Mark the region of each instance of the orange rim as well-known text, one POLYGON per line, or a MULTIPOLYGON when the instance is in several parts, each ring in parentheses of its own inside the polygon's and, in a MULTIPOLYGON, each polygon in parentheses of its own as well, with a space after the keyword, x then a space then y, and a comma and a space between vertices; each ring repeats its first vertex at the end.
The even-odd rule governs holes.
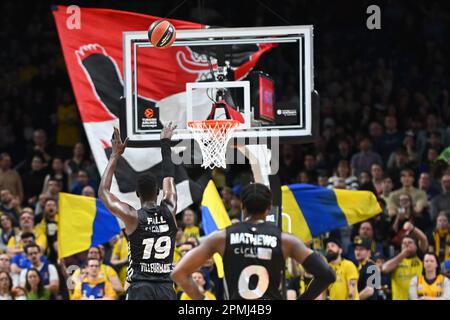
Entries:
POLYGON ((232 127, 237 126, 240 122, 236 120, 192 120, 194 121, 189 121, 187 122, 187 126, 191 128, 200 128, 198 127, 207 128, 215 128, 220 129, 224 126, 220 126, 226 124, 230 127, 232 127))

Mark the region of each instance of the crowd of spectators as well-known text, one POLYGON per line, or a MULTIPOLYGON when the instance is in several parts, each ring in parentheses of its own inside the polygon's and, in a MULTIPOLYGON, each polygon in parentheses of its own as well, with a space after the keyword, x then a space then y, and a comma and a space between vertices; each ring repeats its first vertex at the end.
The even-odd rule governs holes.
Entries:
MULTIPOLYGON (((308 183, 330 188, 373 191, 384 211, 371 220, 349 227, 339 229, 315 239, 308 245, 323 253, 337 274, 337 281, 322 295, 322 299, 449 299, 450 253, 450 169, 448 157, 438 157, 450 145, 449 62, 446 58, 450 53, 448 4, 438 2, 415 4, 388 0, 383 10, 383 30, 369 31, 362 25, 355 29, 354 9, 361 17, 365 12, 361 6, 345 11, 332 8, 339 5, 327 2, 328 10, 324 12, 319 4, 309 4, 305 1, 281 1, 278 6, 282 15, 293 24, 315 24, 315 85, 320 93, 320 135, 315 143, 303 145, 281 144, 279 174, 282 184, 308 183), (367 275, 370 270, 376 274, 377 287, 367 286, 367 275)), ((122 299, 127 285, 125 281, 128 251, 127 241, 123 234, 102 245, 63 260, 57 255, 58 192, 66 192, 96 197, 99 175, 85 138, 68 78, 49 6, 33 2, 1 2, 1 12, 9 12, 1 20, 0 81, 0 228, 0 299, 122 299)), ((200 18, 193 9, 178 18, 220 25, 275 25, 281 22, 271 13, 258 6, 254 19, 220 11, 218 0, 213 2, 200 18)), ((239 184, 248 172, 230 169, 213 173, 232 223, 241 220, 239 184)), ((198 209, 194 207, 184 210, 180 217, 174 264, 196 245, 203 234, 198 209)), ((210 299, 223 298, 223 286, 211 259, 192 277, 210 299)), ((311 279, 299 266, 288 261, 286 269, 287 298, 294 298, 301 294, 311 279)), ((272 74, 277 80, 289 79, 289 61, 277 61, 272 74)), ((150 14, 163 15, 166 6, 159 3, 150 14)), ((293 91, 287 91, 286 101, 298 98, 293 91)), ((178 291, 179 299, 190 299, 183 293, 178 291)))

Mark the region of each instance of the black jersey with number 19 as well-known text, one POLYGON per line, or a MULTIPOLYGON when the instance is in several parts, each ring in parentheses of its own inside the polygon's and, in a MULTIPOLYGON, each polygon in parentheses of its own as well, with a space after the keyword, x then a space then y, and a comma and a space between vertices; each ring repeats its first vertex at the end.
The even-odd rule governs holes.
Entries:
POLYGON ((260 299, 281 300, 282 298, 280 287, 284 265, 284 260, 281 242, 281 232, 274 224, 265 222, 254 224, 244 222, 233 225, 226 229, 226 241, 224 253, 225 291, 228 299, 233 300, 245 299, 248 300, 260 299))
POLYGON ((170 275, 173 269, 173 258, 176 234, 177 230, 175 222, 171 212, 165 205, 149 208, 142 208, 138 210, 138 225, 136 229, 132 234, 128 236, 129 244, 129 264, 127 272, 127 281, 130 283, 141 281, 171 282, 170 275))

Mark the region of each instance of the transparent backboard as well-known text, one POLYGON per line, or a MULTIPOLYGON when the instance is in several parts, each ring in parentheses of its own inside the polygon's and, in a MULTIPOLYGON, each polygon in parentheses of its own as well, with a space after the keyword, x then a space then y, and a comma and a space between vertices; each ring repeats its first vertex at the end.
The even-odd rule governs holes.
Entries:
POLYGON ((135 32, 127 32, 123 33, 124 67, 124 107, 121 111, 121 132, 130 138, 130 146, 140 147, 151 146, 158 144, 161 129, 164 123, 171 121, 176 123, 178 127, 174 133, 173 140, 193 139, 192 133, 187 126, 189 120, 221 119, 239 116, 241 123, 232 136, 236 138, 276 137, 282 142, 294 143, 308 141, 314 138, 318 123, 318 108, 315 104, 313 72, 313 26, 288 26, 283 27, 231 28, 216 28, 189 30, 177 30, 176 40, 170 49, 160 49, 153 47, 148 40, 147 31, 135 32), (213 109, 213 105, 225 108, 213 109))

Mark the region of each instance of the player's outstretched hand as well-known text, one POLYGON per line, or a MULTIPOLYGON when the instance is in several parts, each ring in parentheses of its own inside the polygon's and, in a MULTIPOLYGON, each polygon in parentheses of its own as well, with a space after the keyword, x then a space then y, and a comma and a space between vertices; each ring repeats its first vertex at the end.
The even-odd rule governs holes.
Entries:
POLYGON ((161 132, 161 134, 160 138, 163 139, 168 138, 166 139, 171 139, 172 135, 173 135, 173 131, 176 129, 177 125, 173 125, 172 122, 170 122, 165 125, 164 126, 161 132))
POLYGON ((128 142, 128 137, 126 138, 124 142, 122 142, 119 130, 116 128, 114 128, 114 131, 113 136, 111 141, 112 147, 112 155, 122 155, 124 152, 128 142))

